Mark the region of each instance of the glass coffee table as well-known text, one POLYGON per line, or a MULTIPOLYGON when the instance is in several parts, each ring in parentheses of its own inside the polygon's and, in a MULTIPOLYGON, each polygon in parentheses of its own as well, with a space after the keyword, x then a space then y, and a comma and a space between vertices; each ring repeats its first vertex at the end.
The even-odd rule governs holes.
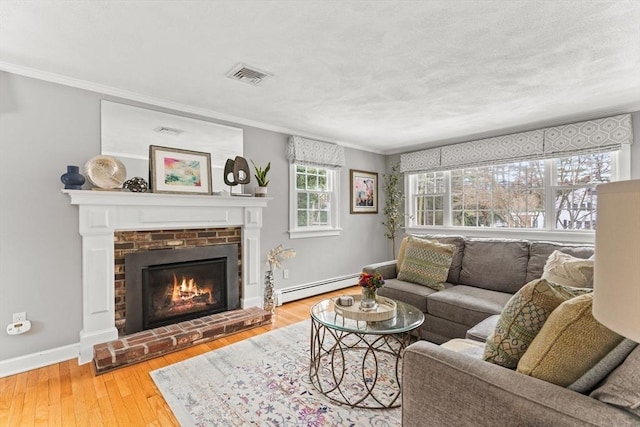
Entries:
POLYGON ((367 321, 344 317, 339 307, 336 313, 336 298, 322 300, 311 308, 310 379, 315 388, 333 401, 353 407, 366 408, 391 408, 401 406, 401 365, 404 349, 418 337, 413 333, 424 321, 424 315, 417 307, 395 300, 396 312, 393 318, 380 321, 367 321))

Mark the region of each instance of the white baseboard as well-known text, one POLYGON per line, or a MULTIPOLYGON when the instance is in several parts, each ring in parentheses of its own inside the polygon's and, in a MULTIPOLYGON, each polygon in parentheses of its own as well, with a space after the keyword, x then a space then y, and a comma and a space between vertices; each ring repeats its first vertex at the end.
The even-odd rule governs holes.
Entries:
MULTIPOLYGON (((80 349, 80 343, 69 345, 0 361, 0 378, 24 372, 67 360, 79 358, 80 349)), ((358 272, 357 274, 350 275, 334 278, 324 281, 305 284, 277 290, 275 292, 278 306, 288 302, 297 300, 353 286, 357 283, 358 272)))
POLYGON ((20 373, 39 368, 56 363, 72 359, 78 359, 80 345, 77 343, 69 345, 13 358, 0 361, 0 378, 20 373))
POLYGON ((325 293, 353 286, 357 284, 357 277, 359 277, 359 273, 355 274, 334 278, 319 282, 314 282, 276 290, 275 293, 276 301, 277 305, 281 305, 284 303, 325 293))

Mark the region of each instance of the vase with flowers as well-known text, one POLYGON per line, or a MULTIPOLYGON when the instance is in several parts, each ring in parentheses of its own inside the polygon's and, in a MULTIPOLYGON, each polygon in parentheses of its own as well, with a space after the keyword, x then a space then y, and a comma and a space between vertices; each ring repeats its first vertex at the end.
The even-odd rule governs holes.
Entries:
POLYGON ((368 273, 363 273, 360 275, 359 284, 362 290, 361 303, 360 302, 361 309, 368 310, 373 310, 377 308, 377 290, 383 286, 384 286, 385 282, 380 272, 376 272, 372 274, 368 273))
MULTIPOLYGON (((283 245, 281 244, 270 250, 267 255, 267 264, 269 268, 265 274, 265 286, 264 309, 275 315, 274 281, 274 270, 278 268, 282 268, 282 262, 286 259, 293 258, 296 254, 293 249, 285 249, 283 245)), ((272 322, 276 319, 272 316, 272 322)))

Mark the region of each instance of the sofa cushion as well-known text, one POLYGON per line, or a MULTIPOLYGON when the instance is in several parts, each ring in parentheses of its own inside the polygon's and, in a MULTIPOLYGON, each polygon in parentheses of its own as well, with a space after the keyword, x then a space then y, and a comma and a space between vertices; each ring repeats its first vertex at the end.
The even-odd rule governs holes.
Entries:
POLYGON ((512 369, 516 368, 520 359, 543 326, 552 312, 563 302, 590 291, 586 289, 567 287, 549 282, 543 279, 539 279, 531 282, 522 287, 509 301, 501 312, 494 331, 487 339, 483 357, 486 361, 512 369))
POLYGON ((549 257, 555 250, 559 250, 564 253, 571 255, 577 258, 581 258, 586 259, 590 257, 594 254, 594 247, 587 245, 580 245, 562 244, 550 242, 538 241, 530 242, 529 253, 529 259, 527 267, 526 282, 527 283, 533 280, 541 278, 543 273, 543 269, 549 257))
POLYGON ((462 285, 458 285, 432 294, 427 298, 427 312, 431 315, 452 321, 461 324, 466 325, 467 329, 483 320, 489 316, 500 313, 512 294, 510 294, 474 287, 462 285))
POLYGON ((501 315, 494 315, 485 319, 468 330, 465 335, 466 339, 470 339, 481 342, 481 343, 485 343, 488 337, 495 331, 496 325, 501 315))
MULTIPOLYGON (((455 235, 439 235, 436 234, 432 235, 412 235, 416 237, 434 241, 445 244, 453 244, 456 248, 449 271, 449 273, 446 281, 453 284, 459 284, 460 273, 464 251, 465 239, 463 236, 455 235)), ((404 252, 406 248, 406 243, 408 235, 406 235, 401 242, 398 254, 398 270, 400 267, 401 263, 404 258, 404 252)))
MULTIPOLYGON (((628 355, 637 347, 637 343, 629 339, 625 339, 612 350, 602 359, 581 377, 569 386, 567 388, 574 391, 585 394, 590 392, 604 379, 627 358, 628 355)), ((637 385, 640 387, 640 383, 637 385)))
POLYGON ((555 250, 549 257, 543 269, 542 279, 565 286, 569 286, 582 288, 586 287, 593 288, 593 283, 594 261, 591 259, 583 259, 555 250))
POLYGON ((442 244, 438 242, 409 236, 407 240, 402 263, 399 267, 398 276, 399 280, 420 284, 436 290, 444 289, 444 283, 446 280, 455 250, 455 246, 448 244, 442 244))
POLYGON ((637 346, 619 367, 614 370, 606 379, 603 384, 591 393, 590 396, 603 402, 623 408, 640 417, 640 346, 637 346))
POLYGON ((473 286, 500 292, 516 293, 526 282, 526 274, 529 255, 529 242, 521 240, 497 239, 468 239, 465 244, 460 280, 460 284, 473 286))
POLYGON ((570 385, 578 379, 624 339, 595 320, 592 314, 593 293, 589 293, 571 299, 563 303, 551 314, 518 363, 517 371, 530 376, 565 387, 570 385))
POLYGON ((469 339, 455 338, 444 343, 439 346, 456 352, 460 354, 464 354, 475 359, 482 359, 484 344, 476 340, 469 339))
MULTIPOLYGON (((412 305, 421 310, 423 313, 427 311, 427 297, 432 294, 438 291, 418 284, 401 281, 397 279, 386 279, 384 287, 378 289, 377 293, 382 296, 401 301, 412 305)), ((452 285, 445 283, 445 288, 452 285)))

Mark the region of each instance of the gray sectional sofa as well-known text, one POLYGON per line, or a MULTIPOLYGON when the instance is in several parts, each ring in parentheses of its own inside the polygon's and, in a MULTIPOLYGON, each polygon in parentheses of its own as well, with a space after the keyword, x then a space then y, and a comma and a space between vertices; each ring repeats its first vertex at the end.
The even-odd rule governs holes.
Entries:
MULTIPOLYGON (((461 353, 455 352, 423 340, 410 345, 404 353, 402 380, 402 427, 481 427, 508 426, 531 427, 599 426, 606 427, 640 426, 640 418, 623 409, 588 396, 461 353)), ((638 346, 624 363, 627 372, 620 373, 628 378, 640 371, 640 346, 638 346)), ((629 397, 637 399, 637 391, 629 397)))
POLYGON ((528 282, 541 277, 546 260, 553 251, 558 250, 579 258, 588 258, 594 254, 593 245, 577 245, 549 242, 508 239, 492 239, 466 238, 462 236, 424 235, 418 237, 455 245, 456 249, 445 286, 445 290, 437 291, 418 284, 397 280, 398 268, 396 260, 363 266, 363 272, 372 273, 379 270, 386 282, 385 287, 378 289, 378 294, 414 305, 425 313, 425 321, 419 333, 423 339, 439 344, 454 338, 464 338, 468 330, 487 318, 500 313, 512 295, 528 282))
POLYGON ((404 353, 402 371, 402 425, 406 427, 431 426, 494 426, 498 425, 521 426, 640 426, 640 409, 628 410, 640 404, 640 391, 636 390, 640 377, 640 345, 636 347, 617 369, 604 359, 592 369, 606 376, 598 395, 583 394, 482 360, 483 341, 494 329, 498 316, 512 295, 528 282, 541 277, 547 258, 556 249, 579 258, 590 258, 594 252, 593 246, 534 241, 497 239, 466 239, 461 236, 428 235, 422 237, 456 245, 457 250, 451 265, 444 290, 436 291, 424 286, 399 280, 396 260, 363 267, 365 272, 381 271, 387 284, 377 292, 382 295, 407 302, 421 309, 427 317, 420 330, 421 340, 409 346, 404 353), (438 345, 445 342, 449 344, 459 341, 475 344, 471 352, 454 350, 454 346, 438 345))

